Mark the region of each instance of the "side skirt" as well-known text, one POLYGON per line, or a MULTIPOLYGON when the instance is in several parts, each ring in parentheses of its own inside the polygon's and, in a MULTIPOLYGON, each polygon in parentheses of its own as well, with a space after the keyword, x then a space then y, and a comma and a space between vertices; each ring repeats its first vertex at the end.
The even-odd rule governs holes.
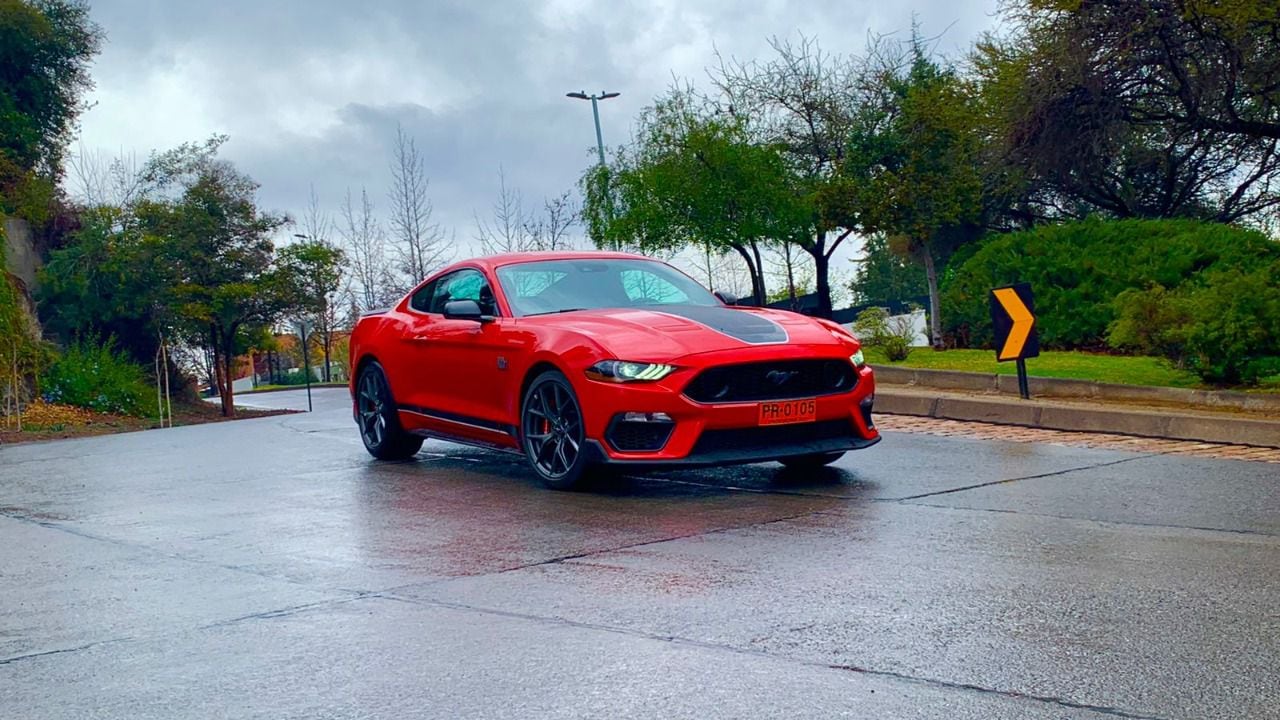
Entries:
MULTIPOLYGON (((508 438, 518 441, 518 435, 515 427, 468 416, 411 405, 398 405, 396 411, 416 415, 439 422, 443 422, 508 438)), ((446 441, 470 446, 522 455, 520 449, 510 447, 497 441, 490 442, 438 429, 417 429, 410 432, 421 437, 446 441)))

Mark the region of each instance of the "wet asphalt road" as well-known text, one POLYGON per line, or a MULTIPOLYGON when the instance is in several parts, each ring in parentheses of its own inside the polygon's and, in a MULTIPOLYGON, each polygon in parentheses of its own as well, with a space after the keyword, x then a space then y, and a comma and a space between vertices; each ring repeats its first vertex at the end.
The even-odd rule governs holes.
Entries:
MULTIPOLYGON (((0 718, 806 717, 823 718, 1280 718, 1280 470, 1275 466, 896 433, 820 476, 793 478, 768 465, 618 480, 588 493, 558 493, 538 488, 516 458, 430 442, 415 462, 377 465, 361 449, 342 390, 317 391, 317 413, 0 449, 0 718)), ((250 403, 298 406, 303 398, 293 392, 255 396, 250 403)))

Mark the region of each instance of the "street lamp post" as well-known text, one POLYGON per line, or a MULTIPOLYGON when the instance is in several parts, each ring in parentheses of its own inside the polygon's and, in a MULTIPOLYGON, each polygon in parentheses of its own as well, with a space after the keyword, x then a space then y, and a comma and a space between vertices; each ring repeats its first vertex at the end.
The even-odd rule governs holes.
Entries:
POLYGON ((597 146, 600 166, 606 165, 598 107, 598 101, 617 97, 621 93, 615 92, 603 92, 589 95, 584 92, 573 92, 567 93, 567 97, 584 100, 590 100, 592 105, 593 115, 597 140, 597 146))

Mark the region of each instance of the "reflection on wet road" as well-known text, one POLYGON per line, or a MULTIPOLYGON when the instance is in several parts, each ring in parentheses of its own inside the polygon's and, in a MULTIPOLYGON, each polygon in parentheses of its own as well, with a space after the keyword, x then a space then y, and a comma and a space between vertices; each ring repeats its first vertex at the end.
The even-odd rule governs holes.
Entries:
MULTIPOLYGON (((539 488, 518 458, 430 441, 411 463, 375 464, 360 447, 343 390, 320 390, 315 413, 0 449, 0 576, 0 717, 496 717, 1217 718, 1280 717, 1280 476, 1274 466, 899 433, 821 473, 798 477, 772 465, 620 478, 578 494, 539 488)), ((305 396, 290 391, 242 398, 272 408, 305 406, 305 396)))

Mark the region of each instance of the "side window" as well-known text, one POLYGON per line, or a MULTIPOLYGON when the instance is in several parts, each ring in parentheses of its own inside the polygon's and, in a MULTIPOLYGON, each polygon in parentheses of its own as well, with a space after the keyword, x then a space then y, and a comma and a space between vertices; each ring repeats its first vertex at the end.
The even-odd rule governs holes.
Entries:
POLYGON ((410 300, 410 307, 415 310, 424 313, 431 312, 431 301, 439 281, 433 281, 423 286, 413 294, 410 300))
POLYGON ((435 283, 436 289, 431 302, 429 312, 443 314, 446 302, 458 300, 472 300, 478 303, 483 311, 489 314, 496 314, 496 305, 492 291, 483 274, 476 270, 464 269, 443 277, 435 283))

